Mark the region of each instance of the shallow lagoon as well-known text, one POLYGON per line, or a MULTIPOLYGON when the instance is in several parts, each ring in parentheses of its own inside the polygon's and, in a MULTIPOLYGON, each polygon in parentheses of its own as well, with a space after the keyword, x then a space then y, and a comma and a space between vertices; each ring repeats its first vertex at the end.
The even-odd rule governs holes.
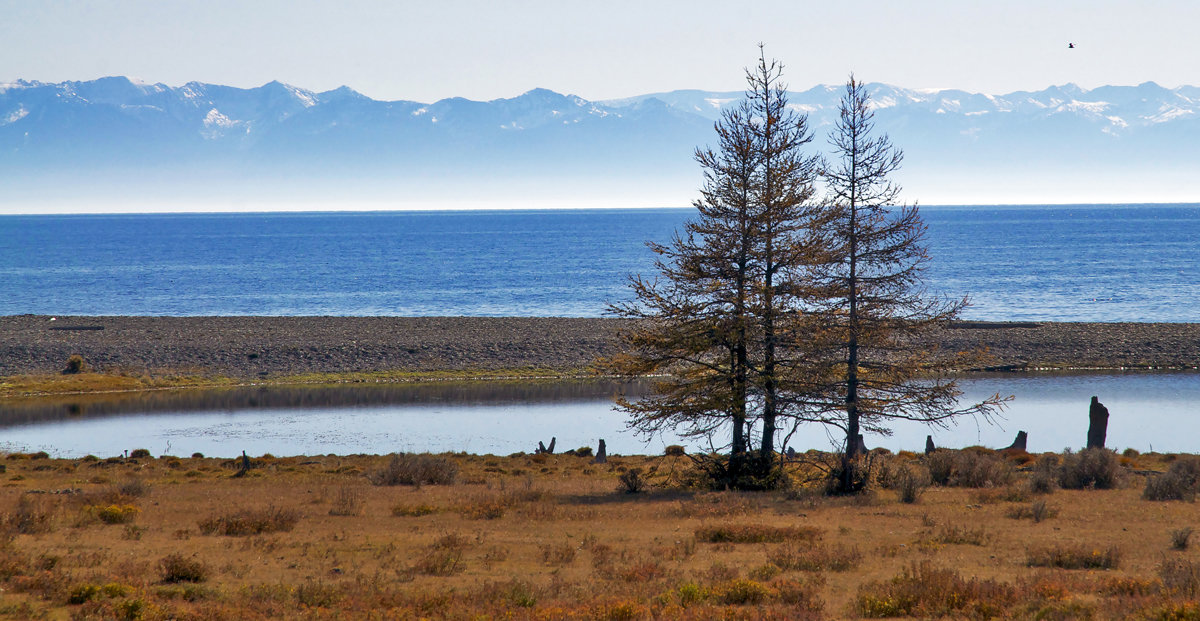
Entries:
MULTIPOLYGON (((147 448, 154 454, 233 456, 245 451, 252 455, 388 453, 399 451, 463 451, 479 454, 506 454, 530 450, 556 436, 558 450, 596 445, 604 437, 610 453, 659 454, 667 444, 684 444, 697 450, 708 446, 701 440, 682 441, 673 435, 645 440, 626 430, 624 415, 612 408, 613 395, 623 392, 634 397, 646 389, 644 385, 597 381, 518 383, 484 382, 298 387, 257 387, 201 391, 161 391, 123 395, 96 395, 0 404, 0 450, 45 451, 60 457, 111 456, 136 448, 147 448)), ((1200 373, 1130 372, 1079 374, 1004 374, 962 380, 966 399, 978 399, 997 392, 1016 396, 996 424, 966 419, 947 429, 931 429, 915 423, 898 424, 892 437, 867 437, 868 446, 921 451, 928 433, 939 447, 1008 446, 1019 429, 1029 432, 1029 451, 1040 452, 1084 445, 1090 396, 1097 395, 1110 411, 1108 446, 1162 452, 1200 452, 1200 373)), ((831 440, 822 428, 801 428, 789 441, 796 450, 831 448, 831 440)))

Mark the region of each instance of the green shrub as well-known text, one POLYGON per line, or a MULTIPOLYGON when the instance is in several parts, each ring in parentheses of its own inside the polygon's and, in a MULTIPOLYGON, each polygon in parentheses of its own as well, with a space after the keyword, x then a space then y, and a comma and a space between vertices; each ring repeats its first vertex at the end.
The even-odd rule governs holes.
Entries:
POLYGON ((141 511, 137 506, 128 504, 121 505, 117 504, 111 504, 109 505, 88 505, 83 508, 83 513, 87 516, 92 517, 106 524, 127 524, 133 522, 141 511))
POLYGON ((1008 517, 1015 519, 1031 519, 1036 523, 1057 516, 1058 510, 1050 506, 1043 500, 1038 500, 1033 502, 1030 506, 1019 506, 1012 509, 1007 513, 1008 517))
POLYGON ((162 559, 159 564, 161 571, 161 581, 165 583, 173 583, 188 582, 193 583, 206 581, 209 569, 197 559, 183 556, 177 553, 173 553, 162 559))
POLYGON ((329 511, 329 515, 334 516, 360 516, 363 510, 364 496, 362 490, 356 487, 347 486, 343 486, 338 488, 331 507, 329 511))
POLYGON ((971 545, 982 546, 986 545, 989 539, 989 535, 982 527, 976 528, 946 524, 932 537, 932 541, 936 543, 951 545, 971 545))
POLYGON ((622 473, 619 477, 619 485, 618 490, 630 494, 643 492, 648 486, 648 482, 639 468, 632 468, 622 473))
POLYGON ((369 474, 368 478, 373 484, 383 486, 409 485, 418 486, 427 484, 432 485, 448 485, 454 483, 459 473, 459 466, 450 459, 426 454, 409 454, 401 453, 393 456, 386 467, 369 474))
POLYGON ((925 456, 925 462, 930 474, 930 479, 936 484, 945 486, 978 488, 1004 486, 1014 479, 1014 473, 1012 465, 993 452, 982 449, 970 448, 957 451, 939 450, 925 456))
POLYGON ((715 526, 706 526, 696 529, 695 538, 698 542, 711 543, 757 543, 795 541, 803 541, 812 542, 820 538, 821 531, 812 527, 798 527, 792 526, 780 527, 761 525, 745 525, 728 524, 715 526))
POLYGON ((713 597, 722 604, 731 605, 758 605, 764 603, 772 594, 768 587, 758 582, 745 579, 735 579, 713 588, 713 597))
POLYGON ((297 600, 302 606, 329 608, 338 604, 342 598, 342 592, 335 586, 310 579, 296 589, 297 600))
POLYGON ((1053 492, 1056 486, 1057 480, 1057 469, 1059 460, 1056 455, 1051 455, 1047 454, 1039 457, 1034 467, 1029 483, 1029 488, 1032 493, 1037 494, 1049 494, 1053 492))
POLYGON ((416 505, 398 505, 392 508, 392 515, 399 517, 416 517, 428 515, 438 512, 435 506, 427 504, 420 504, 416 505))
POLYGON ((89 372, 89 366, 81 355, 74 354, 68 357, 66 367, 62 370, 62 374, 77 374, 89 372))
POLYGON ((211 516, 198 522, 199 531, 205 535, 213 535, 240 536, 291 531, 300 518, 297 511, 273 507, 258 510, 245 510, 225 515, 211 516))
POLYGON ((1173 549, 1182 551, 1188 549, 1190 540, 1190 537, 1194 532, 1192 527, 1188 526, 1182 528, 1171 530, 1171 541, 1173 549))
POLYGON ((79 605, 99 598, 101 594, 101 587, 94 584, 86 583, 73 586, 69 590, 67 596, 67 604, 72 605, 79 605))
POLYGON ((1191 599, 1200 596, 1200 564, 1185 558, 1164 558, 1159 565, 1158 574, 1165 590, 1170 594, 1191 599))
POLYGON ((417 573, 425 575, 441 577, 450 576, 465 571, 464 553, 469 544, 469 540, 463 536, 455 534, 448 534, 441 537, 428 547, 425 553, 417 559, 412 568, 417 573))
POLYGON ((1121 555, 1120 550, 1114 546, 1103 548, 1079 545, 1058 544, 1054 545, 1032 548, 1027 551, 1027 565, 1031 567, 1050 567, 1066 569, 1114 569, 1118 567, 1121 555))
POLYGON ((855 609, 862 617, 873 618, 898 617, 953 617, 986 618, 998 616, 1018 600, 1016 590, 1009 585, 992 580, 964 579, 954 570, 936 568, 928 561, 908 567, 890 581, 870 582, 860 587, 855 599, 855 609))
POLYGON ((1154 501, 1168 501, 1172 500, 1189 501, 1194 500, 1197 488, 1200 483, 1200 458, 1192 456, 1183 456, 1171 463, 1166 473, 1148 478, 1143 494, 1143 498, 1154 501))
POLYGON ((130 452, 129 457, 134 459, 138 459, 147 458, 151 457, 151 453, 148 449, 142 448, 138 448, 130 452))
POLYGON ((829 571, 840 572, 849 571, 857 567, 863 555, 857 548, 838 545, 829 547, 810 543, 802 544, 788 542, 768 552, 767 559, 782 570, 820 572, 829 571))
POLYGON ((1113 489, 1118 485, 1122 471, 1119 463, 1119 459, 1113 451, 1101 448, 1090 448, 1075 454, 1068 449, 1063 455, 1058 470, 1058 482, 1063 489, 1113 489))
POLYGON ((0 515, 0 524, 23 534, 42 534, 52 532, 55 526, 54 518, 58 511, 58 503, 53 499, 47 498, 43 495, 23 494, 18 499, 16 506, 12 512, 0 515))

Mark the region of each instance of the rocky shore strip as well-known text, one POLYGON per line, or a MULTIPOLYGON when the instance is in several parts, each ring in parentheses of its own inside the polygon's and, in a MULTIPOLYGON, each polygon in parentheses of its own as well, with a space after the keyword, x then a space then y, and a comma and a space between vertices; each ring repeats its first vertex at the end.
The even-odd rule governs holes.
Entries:
MULTIPOLYGON (((544 369, 579 373, 599 355, 612 352, 623 320, 591 318, 393 317, 105 317, 0 316, 0 376, 59 373, 73 354, 81 355, 94 370, 111 373, 190 373, 248 379, 316 373, 347 373, 381 371, 427 372, 514 369, 544 369)), ((992 370, 1059 369, 1190 369, 1200 367, 1200 324, 1160 323, 1074 323, 962 322, 942 333, 940 346, 952 352, 986 347, 995 359, 988 364, 992 370)))

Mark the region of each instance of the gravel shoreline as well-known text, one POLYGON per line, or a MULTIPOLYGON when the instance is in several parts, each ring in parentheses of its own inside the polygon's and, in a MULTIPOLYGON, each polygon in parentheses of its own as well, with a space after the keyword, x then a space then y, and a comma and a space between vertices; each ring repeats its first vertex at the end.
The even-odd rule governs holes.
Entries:
MULTIPOLYGON (((302 374, 389 371, 418 372, 538 368, 574 371, 588 366, 596 356, 611 352, 623 320, 590 318, 375 317, 88 317, 0 316, 0 375, 59 373, 70 355, 81 354, 95 370, 106 372, 186 372, 242 378, 256 378, 302 374)), ((1156 323, 1035 323, 963 322, 942 334, 941 347, 954 351, 985 347, 995 356, 994 368, 1015 370, 1035 368, 1200 368, 1200 324, 1156 323)))

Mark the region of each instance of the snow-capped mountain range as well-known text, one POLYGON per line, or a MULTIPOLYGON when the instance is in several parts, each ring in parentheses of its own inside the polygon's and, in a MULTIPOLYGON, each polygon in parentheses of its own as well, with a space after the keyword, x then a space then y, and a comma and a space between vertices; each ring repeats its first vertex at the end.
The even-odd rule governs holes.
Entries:
MULTIPOLYGON (((361 191, 383 196, 407 190, 451 194, 469 179, 532 192, 549 179, 569 190, 571 179, 588 188, 611 188, 630 180, 686 198, 696 189, 698 174, 691 152, 713 140, 712 125, 722 109, 736 103, 743 93, 684 90, 595 102, 538 88, 516 97, 484 102, 453 98, 430 103, 373 100, 347 87, 319 93, 276 82, 248 89, 192 82, 176 88, 115 77, 83 82, 44 83, 21 81, 0 85, 0 184, 15 188, 12 200, 33 200, 43 193, 66 196, 63 183, 136 192, 140 184, 181 193, 250 187, 335 188, 339 196, 361 191)), ((1108 86, 1087 90, 1069 84, 1036 91, 989 95, 953 90, 916 90, 870 83, 879 128, 906 152, 906 169, 921 191, 955 186, 967 195, 974 188, 1028 184, 1049 188, 1061 184, 1158 184, 1190 180, 1200 161, 1200 88, 1189 86, 1170 89, 1149 82, 1138 86, 1108 86)), ((824 136, 836 117, 842 86, 820 86, 790 93, 791 106, 809 115, 814 150, 825 148, 824 136)), ((1200 188, 1184 182, 1183 194, 1200 188)))

